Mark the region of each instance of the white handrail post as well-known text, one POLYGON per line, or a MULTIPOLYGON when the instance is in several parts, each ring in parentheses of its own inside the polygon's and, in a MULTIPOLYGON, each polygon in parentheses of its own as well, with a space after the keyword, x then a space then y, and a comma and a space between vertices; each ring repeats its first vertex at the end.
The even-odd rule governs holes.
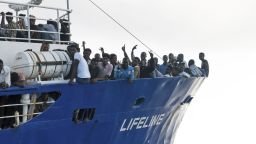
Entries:
MULTIPOLYGON (((70 10, 69 12, 70 8, 70 7, 69 3, 70 4, 69 0, 67 0, 67 8, 68 12, 67 10, 68 18, 68 22, 69 32, 70 34, 70 28, 71 30, 70 25, 70 10)), ((70 35, 68 40, 70 43, 71 40, 70 35)))
POLYGON ((17 23, 19 18, 18 17, 18 11, 14 11, 16 12, 16 23, 17 23))
POLYGON ((28 28, 28 36, 29 44, 31 41, 30 28, 30 16, 29 9, 29 5, 27 5, 27 14, 28 28))
POLYGON ((23 123, 27 122, 27 119, 28 115, 27 117, 28 110, 28 106, 30 103, 30 95, 28 94, 23 94, 20 102, 21 102, 22 105, 23 103, 23 116, 22 121, 23 123))
POLYGON ((59 13, 59 9, 57 9, 57 17, 58 31, 58 42, 60 45, 60 20, 59 13))
POLYGON ((41 82, 41 74, 39 74, 37 78, 38 81, 41 82))
POLYGON ((16 110, 14 115, 15 117, 15 122, 14 127, 18 127, 20 124, 19 116, 19 112, 17 111, 16 110))
POLYGON ((37 95, 34 93, 32 93, 31 96, 31 101, 29 102, 34 103, 29 106, 28 115, 28 120, 32 119, 33 117, 34 112, 36 103, 37 95))

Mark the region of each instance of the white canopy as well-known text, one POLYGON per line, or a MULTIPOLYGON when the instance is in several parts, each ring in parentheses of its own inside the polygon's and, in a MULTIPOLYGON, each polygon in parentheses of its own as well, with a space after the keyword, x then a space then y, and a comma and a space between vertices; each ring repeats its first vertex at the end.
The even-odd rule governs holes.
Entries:
MULTIPOLYGON (((26 10, 27 8, 27 6, 23 5, 9 5, 9 9, 10 8, 16 11, 26 10)), ((31 0, 26 4, 39 5, 41 4, 43 0, 31 0)))

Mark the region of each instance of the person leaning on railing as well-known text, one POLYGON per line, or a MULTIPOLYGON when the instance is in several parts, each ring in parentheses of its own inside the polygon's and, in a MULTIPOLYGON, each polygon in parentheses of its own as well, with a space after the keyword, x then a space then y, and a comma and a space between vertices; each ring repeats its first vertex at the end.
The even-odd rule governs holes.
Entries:
POLYGON ((109 54, 105 53, 104 52, 102 62, 99 62, 98 65, 99 69, 99 73, 97 77, 97 80, 108 80, 110 78, 112 70, 113 70, 113 64, 112 66, 109 62, 109 58, 110 58, 109 54))
POLYGON ((207 78, 209 75, 209 64, 207 60, 205 59, 205 55, 202 51, 200 54, 199 52, 199 58, 201 61, 201 69, 207 78))
MULTIPOLYGON (((39 32, 35 32, 38 31, 39 31, 39 29, 38 25, 35 24, 36 20, 36 17, 32 15, 29 15, 30 21, 30 31, 31 29, 30 34, 31 39, 40 39, 41 37, 41 33, 39 32)), ((38 40, 32 40, 32 42, 36 42, 39 43, 42 41, 38 40)))
POLYGON ((134 69, 133 67, 129 65, 129 60, 126 56, 125 58, 123 58, 122 64, 117 66, 114 71, 115 71, 114 74, 114 78, 117 79, 126 79, 131 83, 133 79, 134 81, 134 69))
POLYGON ((48 20, 46 24, 39 24, 38 27, 40 31, 44 31, 45 32, 41 32, 41 39, 46 40, 51 40, 55 41, 59 40, 59 37, 57 32, 58 28, 56 24, 57 23, 52 20, 48 20))
POLYGON ((70 34, 69 36, 70 30, 69 21, 65 19, 60 19, 61 28, 60 31, 62 34, 60 36, 60 40, 63 41, 70 41, 70 34))
MULTIPOLYGON (((9 87, 11 83, 10 78, 10 68, 8 66, 4 66, 3 62, 0 58, 0 89, 3 89, 9 87)), ((0 106, 5 105, 7 101, 7 97, 5 96, 0 96, 0 106)), ((4 116, 5 112, 5 108, 4 107, 0 107, 0 117, 4 116)), ((4 128, 3 127, 3 125, 4 119, 0 119, 0 129, 4 128)))
MULTIPOLYGON (((27 31, 23 31, 23 30, 27 30, 28 28, 28 23, 26 18, 24 17, 27 15, 23 14, 19 14, 19 20, 17 22, 18 28, 21 30, 17 31, 17 38, 25 38, 27 39, 28 37, 28 33, 27 31)), ((26 42, 27 40, 18 40, 16 41, 26 42)))
POLYGON ((2 60, 0 58, 0 88, 5 88, 9 87, 11 83, 10 76, 10 69, 9 67, 4 65, 2 60))
POLYGON ((76 78, 76 82, 79 83, 86 83, 90 82, 91 75, 90 74, 88 65, 86 61, 80 53, 78 52, 79 46, 77 43, 72 43, 74 44, 70 44, 67 48, 68 52, 69 53, 72 60, 71 73, 70 79, 69 83, 72 84, 74 83, 74 79, 76 78))
MULTIPOLYGON (((3 29, 0 24, 0 37, 4 37, 5 36, 4 32, 5 33, 4 27, 3 29)), ((0 41, 4 41, 6 39, 0 38, 0 41)))
POLYGON ((135 57, 134 54, 134 50, 138 49, 137 48, 137 45, 136 45, 132 48, 131 55, 132 65, 134 68, 134 75, 135 79, 140 78, 140 58, 139 57, 135 57))
MULTIPOLYGON (((16 38, 17 30, 15 30, 19 28, 18 27, 16 23, 14 22, 13 21, 13 13, 9 12, 6 13, 2 12, 1 13, 2 19, 1 24, 1 28, 4 28, 5 30, 4 36, 8 38, 6 39, 11 38, 16 38), (8 24, 5 24, 5 18, 6 16, 6 22, 7 20, 8 24)), ((15 41, 15 39, 14 39, 10 39, 8 40, 15 41)))

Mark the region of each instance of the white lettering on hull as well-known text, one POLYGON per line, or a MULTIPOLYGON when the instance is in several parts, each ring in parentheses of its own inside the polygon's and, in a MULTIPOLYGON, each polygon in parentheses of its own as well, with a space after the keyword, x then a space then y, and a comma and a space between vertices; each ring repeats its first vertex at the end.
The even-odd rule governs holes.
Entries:
POLYGON ((124 119, 122 125, 120 129, 121 132, 126 131, 132 130, 135 129, 139 129, 151 127, 156 126, 161 124, 164 118, 165 114, 158 114, 160 115, 156 115, 144 117, 139 117, 127 119, 124 119))

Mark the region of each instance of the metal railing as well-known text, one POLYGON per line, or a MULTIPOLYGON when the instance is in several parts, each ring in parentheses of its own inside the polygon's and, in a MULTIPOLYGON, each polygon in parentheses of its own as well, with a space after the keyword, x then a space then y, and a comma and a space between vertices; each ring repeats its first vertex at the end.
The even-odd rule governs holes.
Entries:
POLYGON ((0 117, 0 119, 13 118, 25 116, 29 116, 34 115, 32 116, 37 115, 38 115, 42 113, 43 112, 37 112, 39 113, 26 114, 18 115, 6 116, 0 117))
MULTIPOLYGON (((5 4, 12 5, 23 6, 27 7, 26 14, 28 16, 24 17, 18 16, 18 12, 16 10, 16 16, 12 16, 12 17, 17 19, 16 20, 17 29, 7 29, 0 27, 0 40, 8 40, 15 41, 17 40, 27 42, 42 42, 44 41, 56 43, 70 43, 70 37, 71 35, 70 30, 70 26, 69 15, 72 11, 71 10, 59 8, 51 7, 36 5, 19 3, 15 2, 4 1, 0 0, 0 4, 5 4), (56 31, 51 31, 35 30, 31 30, 30 20, 33 20, 31 19, 38 20, 47 21, 51 21, 56 22, 57 26, 57 27, 56 31), (54 20, 50 19, 39 18, 31 17, 30 14, 30 9, 31 7, 38 8, 53 10, 57 14, 57 18, 54 20), (32 32, 35 32, 39 34, 57 34, 57 39, 52 40, 40 38, 32 38, 31 35, 32 32), (19 32, 25 32, 27 33, 26 37, 7 37, 6 34, 7 31, 16 31, 16 33, 19 32), (19 18, 23 19, 23 23, 26 19, 27 23, 26 28, 24 29, 18 28, 18 23, 17 25, 18 19, 19 18), (66 24, 68 28, 68 32, 62 33, 60 27, 61 29, 61 23, 66 23, 66 24), (63 41, 62 39, 61 41, 61 35, 67 36, 68 38, 68 40, 63 41), (61 21, 62 18, 66 17, 67 15, 67 19, 65 21, 61 21), (64 14, 60 16, 60 12, 64 12, 64 14), (2 37, 1 35, 2 32, 2 37)), ((0 16, 1 18, 1 14, 0 16)))
POLYGON ((3 119, 8 119, 15 118, 15 123, 13 124, 16 127, 20 125, 20 118, 22 118, 22 124, 27 122, 27 121, 32 119, 35 115, 39 115, 43 113, 43 111, 47 109, 50 106, 56 102, 54 100, 48 101, 36 102, 37 98, 37 95, 35 94, 23 94, 21 98, 21 103, 13 104, 0 105, 0 108, 3 109, 3 108, 8 111, 8 108, 15 107, 22 107, 22 114, 18 114, 20 113, 18 111, 13 109, 13 115, 2 115, 0 116, 0 120, 3 119), (35 111, 37 105, 47 106, 41 110, 35 111))
MULTIPOLYGON (((33 105, 46 104, 52 104, 56 102, 54 101, 50 101, 46 102, 38 102, 34 103, 22 104, 13 104, 5 105, 1 105, 0 108, 7 107, 21 106, 28 105, 33 105)), ((0 119, 2 118, 1 116, 0 119)))

